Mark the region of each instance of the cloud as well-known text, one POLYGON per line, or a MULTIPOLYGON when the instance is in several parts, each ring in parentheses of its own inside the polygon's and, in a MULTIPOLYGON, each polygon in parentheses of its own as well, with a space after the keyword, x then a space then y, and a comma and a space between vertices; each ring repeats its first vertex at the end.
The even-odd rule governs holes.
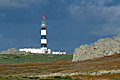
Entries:
POLYGON ((98 30, 94 30, 89 33, 96 36, 107 36, 120 34, 120 26, 110 25, 106 24, 108 25, 102 25, 105 26, 101 28, 98 30))
POLYGON ((61 0, 62 3, 65 3, 65 0, 61 0))
POLYGON ((72 17, 80 19, 84 19, 84 18, 88 19, 89 18, 94 19, 98 18, 97 19, 102 17, 103 19, 107 19, 108 21, 112 21, 118 19, 116 18, 120 17, 120 13, 119 15, 120 11, 120 4, 115 5, 114 2, 116 1, 112 0, 76 0, 76 2, 75 2, 69 6, 68 11, 69 9, 71 16, 72 14, 72 17))
POLYGON ((119 20, 120 22, 120 2, 117 2, 117 0, 77 0, 72 4, 70 5, 68 9, 70 12, 71 17, 75 20, 77 20, 81 22, 83 21, 86 24, 91 23, 90 28, 91 26, 91 29, 90 34, 93 35, 102 36, 107 35, 111 35, 120 34, 120 28, 119 24, 120 26, 119 20))
POLYGON ((25 9, 30 8, 30 6, 36 5, 34 6, 39 6, 39 7, 44 5, 47 4, 48 0, 0 0, 0 9, 2 12, 8 10, 12 10, 17 9, 15 10, 20 9, 25 9))

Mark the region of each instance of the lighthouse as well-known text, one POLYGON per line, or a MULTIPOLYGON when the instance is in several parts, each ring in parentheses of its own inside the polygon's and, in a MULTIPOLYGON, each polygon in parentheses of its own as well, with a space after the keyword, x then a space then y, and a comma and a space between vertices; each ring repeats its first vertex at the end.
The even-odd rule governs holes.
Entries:
POLYGON ((46 23, 45 16, 42 17, 41 26, 41 49, 42 49, 46 52, 44 53, 48 53, 47 48, 47 33, 46 26, 47 28, 46 23))
POLYGON ((58 52, 53 51, 50 49, 48 49, 47 42, 47 29, 45 16, 42 16, 41 27, 41 49, 40 47, 38 48, 25 48, 19 49, 19 51, 23 51, 33 53, 46 54, 66 54, 66 52, 62 52, 58 51, 58 52))

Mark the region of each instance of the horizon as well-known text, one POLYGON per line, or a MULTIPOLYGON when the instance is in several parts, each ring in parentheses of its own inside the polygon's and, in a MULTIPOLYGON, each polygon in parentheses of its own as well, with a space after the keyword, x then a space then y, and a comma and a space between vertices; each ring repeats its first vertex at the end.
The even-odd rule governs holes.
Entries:
POLYGON ((40 48, 41 44, 40 43, 40 28, 42 17, 43 16, 47 17, 46 18, 47 24, 47 30, 48 36, 47 34, 48 44, 48 48, 52 49, 54 51, 58 50, 59 51, 65 51, 70 54, 72 54, 76 48, 83 44, 87 44, 90 45, 90 44, 95 42, 99 39, 108 37, 112 37, 117 35, 120 34, 120 22, 119 24, 120 18, 120 1, 118 0, 58 0, 60 1, 54 0, 26 0, 20 0, 22 1, 14 0, 11 1, 7 0, 1 0, 0 3, 0 53, 2 50, 6 50, 9 48, 15 48, 17 49, 25 47, 36 47, 40 48))

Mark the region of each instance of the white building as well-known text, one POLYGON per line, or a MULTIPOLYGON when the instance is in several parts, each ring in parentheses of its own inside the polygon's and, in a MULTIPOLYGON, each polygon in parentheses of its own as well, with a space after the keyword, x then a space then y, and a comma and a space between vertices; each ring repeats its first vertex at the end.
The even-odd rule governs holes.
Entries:
MULTIPOLYGON (((33 53, 38 53, 42 54, 46 53, 46 50, 39 48, 38 49, 34 48, 22 48, 24 49, 19 49, 19 51, 23 51, 33 53)), ((51 54, 52 53, 51 49, 48 49, 47 52, 47 54, 51 54)))
POLYGON ((52 54, 66 54, 66 52, 59 52, 61 51, 57 52, 53 51, 52 54))

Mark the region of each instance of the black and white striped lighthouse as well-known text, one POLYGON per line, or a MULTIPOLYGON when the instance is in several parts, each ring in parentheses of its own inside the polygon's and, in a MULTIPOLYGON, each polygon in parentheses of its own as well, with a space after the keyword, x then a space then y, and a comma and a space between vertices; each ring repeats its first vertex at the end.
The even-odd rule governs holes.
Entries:
POLYGON ((45 16, 42 17, 41 26, 41 49, 46 49, 46 53, 47 51, 47 37, 46 24, 45 16))

